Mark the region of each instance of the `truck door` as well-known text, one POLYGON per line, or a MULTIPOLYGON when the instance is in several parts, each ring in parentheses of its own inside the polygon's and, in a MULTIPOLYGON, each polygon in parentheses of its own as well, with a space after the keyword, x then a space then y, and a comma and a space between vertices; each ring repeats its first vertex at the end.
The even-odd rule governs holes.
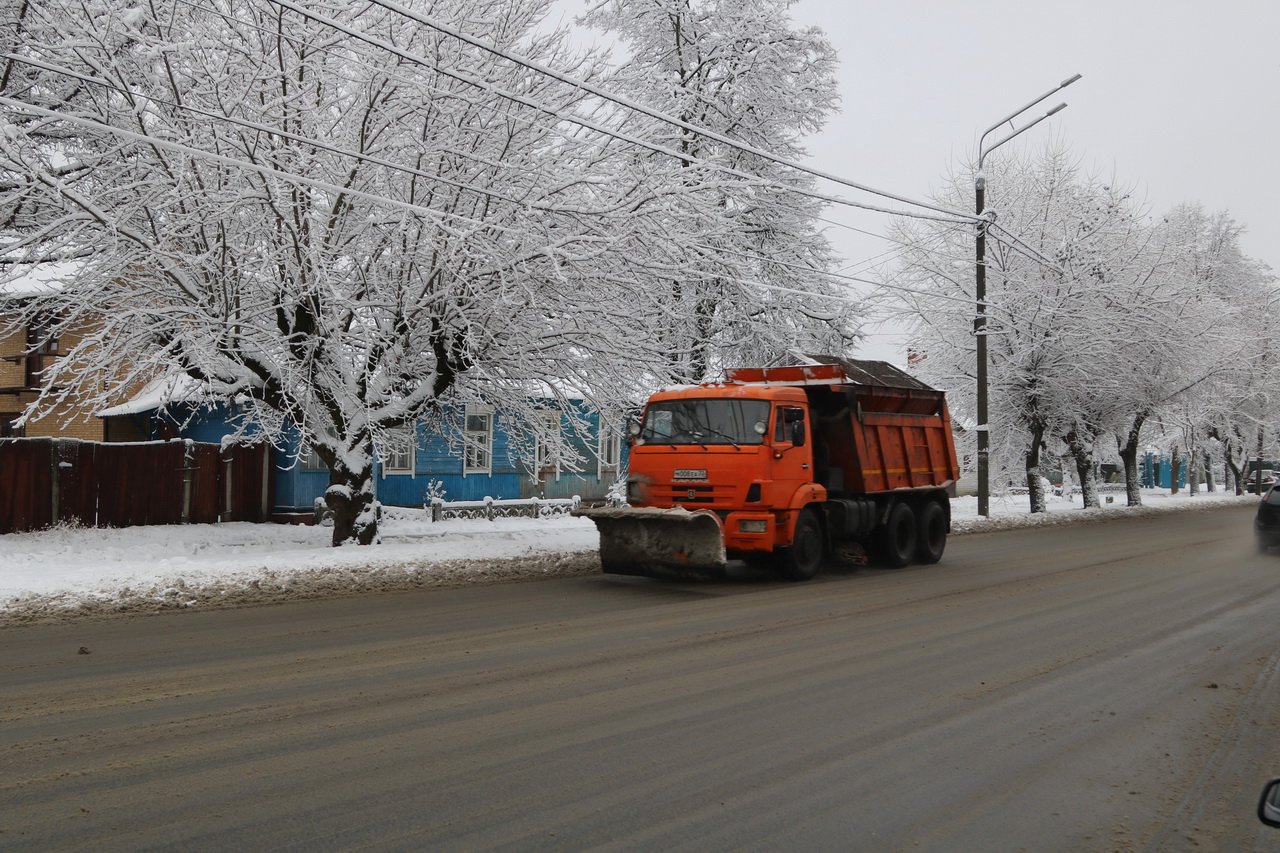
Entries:
MULTIPOLYGON (((773 478, 776 484, 793 483, 796 488, 802 483, 812 481, 813 477, 812 462, 812 447, 806 407, 781 405, 776 407, 773 441, 773 478)), ((785 487, 782 492, 790 492, 785 487)))

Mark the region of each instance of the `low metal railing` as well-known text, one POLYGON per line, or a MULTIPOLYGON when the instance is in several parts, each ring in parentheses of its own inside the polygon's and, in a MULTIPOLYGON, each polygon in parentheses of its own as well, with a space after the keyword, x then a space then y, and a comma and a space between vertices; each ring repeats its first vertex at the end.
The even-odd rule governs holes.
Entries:
POLYGON ((488 497, 478 501, 446 501, 437 498, 428 500, 424 508, 428 510, 432 521, 469 518, 484 518, 488 519, 517 517, 540 518, 566 517, 581 504, 581 498, 576 495, 570 498, 547 499, 543 498, 513 499, 496 499, 488 497))

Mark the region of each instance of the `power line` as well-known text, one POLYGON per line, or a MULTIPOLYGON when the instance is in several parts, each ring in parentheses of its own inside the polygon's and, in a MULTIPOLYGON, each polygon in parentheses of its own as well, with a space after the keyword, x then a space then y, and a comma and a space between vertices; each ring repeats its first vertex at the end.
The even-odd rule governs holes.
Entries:
MULTIPOLYGON (((777 164, 854 189, 962 219, 976 219, 976 217, 874 188, 825 172, 794 163, 757 147, 740 142, 708 128, 693 125, 587 82, 555 70, 534 60, 497 47, 481 39, 468 35, 434 19, 416 13, 390 0, 368 0, 372 4, 394 12, 428 27, 526 68, 536 71, 608 101, 777 164)), ((268 0, 273 3, 302 12, 299 8, 287 0, 268 0)))
POLYGON ((297 183, 341 195, 348 195, 399 208, 411 213, 424 214, 437 220, 446 217, 452 217, 476 224, 504 231, 513 230, 455 214, 451 214, 403 201, 338 185, 242 160, 213 153, 179 143, 127 130, 79 116, 65 114, 17 101, 6 96, 0 96, 0 105, 58 120, 65 120, 88 128, 121 136, 128 139, 229 166, 245 169, 293 183, 297 183))
MULTIPOLYGON (((251 130, 291 140, 335 154, 370 163, 463 190, 487 196, 513 204, 539 209, 539 203, 522 201, 499 193, 469 185, 372 155, 359 153, 333 145, 320 140, 277 128, 179 103, 148 94, 147 101, 251 130)), ((125 87, 63 67, 10 53, 5 53, 0 57, 88 83, 98 85, 128 95, 136 94, 125 87)))
MULTIPOLYGON (((803 188, 767 179, 748 173, 744 174, 718 164, 706 162, 679 152, 661 149, 659 153, 665 153, 738 176, 746 176, 757 184, 795 193, 833 204, 849 206, 892 215, 913 216, 906 213, 851 202, 842 198, 809 191, 803 188)), ((368 68, 372 68, 407 85, 424 86, 430 91, 441 94, 446 97, 459 97, 456 93, 418 80, 411 80, 393 72, 369 59, 356 59, 345 53, 343 58, 368 68)), ((243 20, 234 18, 219 10, 190 0, 174 0, 182 5, 212 14, 238 26, 244 26, 275 38, 279 34, 243 20)), ((820 221, 892 242, 900 242, 886 236, 822 217, 815 217, 820 221)), ((286 40, 316 51, 331 54, 337 53, 332 49, 292 35, 285 35, 286 40)), ((536 127, 551 133, 557 132, 555 128, 538 122, 530 118, 520 117, 520 121, 531 127, 536 127)), ((631 144, 638 144, 633 139, 613 133, 607 129, 600 131, 611 138, 631 144)), ((375 40, 365 39, 348 31, 338 30, 380 49, 387 49, 375 40)), ((427 66, 467 85, 475 85, 470 81, 464 80, 428 63, 427 66)), ((535 106, 537 110, 559 119, 563 118, 561 114, 543 106, 535 106)), ((484 162, 466 152, 456 151, 457 156, 477 162, 484 162)), ((524 106, 534 103, 531 98, 526 101, 514 100, 524 106)), ((314 16, 318 22, 333 27, 331 23, 314 16)), ((414 64, 424 64, 420 60, 414 64)), ((643 146, 654 150, 653 146, 643 146)), ((469 100, 473 105, 481 106, 469 100)), ((931 219, 933 217, 915 217, 931 219)))
POLYGON ((385 40, 351 28, 332 18, 304 8, 287 0, 267 0, 273 4, 290 10, 304 17, 343 33, 353 38, 458 81, 481 89, 494 95, 548 114, 556 118, 633 145, 683 161, 693 163, 762 185, 767 185, 828 202, 903 217, 951 222, 967 222, 976 219, 972 214, 960 214, 944 210, 945 217, 914 213, 866 204, 768 179, 730 167, 702 160, 632 135, 613 130, 597 122, 557 110, 525 96, 510 92, 467 74, 442 68, 385 40))

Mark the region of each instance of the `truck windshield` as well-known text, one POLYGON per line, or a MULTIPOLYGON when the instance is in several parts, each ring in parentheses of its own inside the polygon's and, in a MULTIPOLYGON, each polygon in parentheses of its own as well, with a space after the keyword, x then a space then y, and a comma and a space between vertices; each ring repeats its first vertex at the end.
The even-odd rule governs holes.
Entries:
POLYGON ((670 400, 651 403, 646 412, 640 436, 645 442, 665 444, 761 444, 768 420, 770 407, 768 401, 714 398, 670 400))

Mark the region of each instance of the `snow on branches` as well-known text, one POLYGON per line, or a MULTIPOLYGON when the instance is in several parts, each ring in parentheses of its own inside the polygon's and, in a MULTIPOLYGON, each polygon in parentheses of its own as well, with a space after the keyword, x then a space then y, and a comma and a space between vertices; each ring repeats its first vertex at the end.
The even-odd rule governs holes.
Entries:
MULTIPOLYGON (((1241 400, 1276 382, 1257 358, 1275 342, 1274 283, 1267 269, 1240 254, 1237 227, 1225 216, 1207 217, 1195 206, 1182 207, 1153 222, 1123 186, 1084 172, 1068 151, 1053 143, 1037 155, 1003 154, 986 164, 988 206, 996 215, 987 236, 987 295, 990 407, 994 481, 1014 482, 1014 467, 1023 468, 1033 512, 1045 509, 1041 453, 1049 449, 1070 459, 1088 504, 1097 502, 1093 482, 1098 461, 1120 458, 1133 502, 1139 502, 1137 461, 1144 428, 1190 408, 1188 446, 1196 447, 1195 433, 1260 416, 1261 411, 1241 400), (1114 436, 1114 455, 1102 438, 1114 436)), ((918 366, 924 378, 952 392, 953 412, 972 417, 975 388, 973 231, 934 223, 898 222, 894 234, 904 247, 891 276, 885 296, 914 329, 910 346, 927 356, 918 366)), ((954 206, 972 205, 972 174, 956 174, 941 195, 954 206)))
MULTIPOLYGON (((274 438, 294 429, 329 468, 344 532, 369 528, 374 447, 399 426, 437 417, 449 403, 482 402, 536 427, 545 396, 581 395, 604 409, 635 400, 640 386, 707 369, 729 349, 766 353, 846 337, 847 312, 769 291, 763 283, 819 284, 762 258, 767 253, 817 271, 829 263, 810 204, 777 187, 778 177, 728 150, 714 156, 767 177, 758 184, 659 158, 608 130, 634 122, 574 86, 503 57, 514 53, 589 81, 605 78, 605 56, 571 49, 564 30, 543 27, 548 0, 457 0, 417 5, 429 18, 374 5, 159 0, 149 4, 34 0, 8 9, 17 38, 0 82, 0 264, 14 276, 40 262, 79 260, 59 291, 23 305, 86 333, 58 366, 41 406, 60 396, 102 406, 159 374, 177 372, 198 381, 210 396, 247 402, 251 423, 274 438), (444 25, 497 49, 489 50, 447 34, 444 25)), ((704 18, 698 23, 710 75, 691 89, 726 97, 688 116, 735 135, 759 128, 750 141, 793 155, 797 132, 812 129, 832 102, 829 48, 812 32, 762 44, 773 85, 729 50, 741 36, 732 17, 704 18)), ((776 13, 785 3, 738 4, 776 13)))

